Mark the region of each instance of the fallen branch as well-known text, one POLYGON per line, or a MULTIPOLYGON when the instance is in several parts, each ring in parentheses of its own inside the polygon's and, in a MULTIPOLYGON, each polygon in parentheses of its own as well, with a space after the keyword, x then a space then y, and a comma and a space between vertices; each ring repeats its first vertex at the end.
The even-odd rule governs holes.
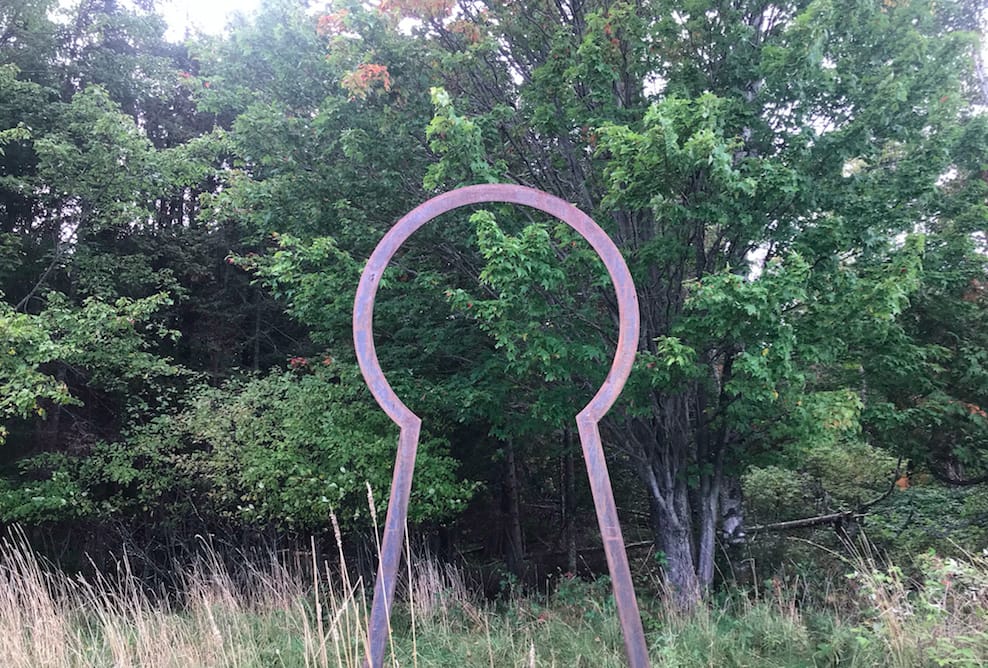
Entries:
POLYGON ((943 483, 950 486, 963 487, 973 486, 988 483, 988 474, 974 478, 957 478, 946 473, 931 465, 930 471, 934 478, 943 483))
POLYGON ((819 516, 755 526, 747 527, 747 532, 752 533, 756 533, 760 531, 784 531, 836 523, 849 520, 857 520, 865 517, 867 513, 848 510, 819 516))

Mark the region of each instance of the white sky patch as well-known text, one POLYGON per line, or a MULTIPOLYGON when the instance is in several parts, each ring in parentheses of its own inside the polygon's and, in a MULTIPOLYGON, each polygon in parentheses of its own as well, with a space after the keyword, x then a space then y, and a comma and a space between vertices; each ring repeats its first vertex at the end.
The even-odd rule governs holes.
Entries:
POLYGON ((749 281, 757 280, 762 274, 764 270, 764 265, 770 249, 770 244, 765 243, 758 246, 754 249, 748 252, 745 258, 748 264, 749 270, 747 277, 749 281))
POLYGON ((951 165, 946 171, 939 176, 936 182, 936 186, 941 187, 941 188, 949 184, 954 181, 960 176, 956 166, 951 165))
POLYGON ((845 178, 849 178, 857 174, 867 167, 866 161, 859 157, 845 161, 842 168, 842 176, 845 178))
POLYGON ((972 235, 977 251, 984 255, 988 255, 988 233, 984 232, 974 232, 972 235))
POLYGON ((260 0, 166 0, 156 7, 168 24, 166 38, 170 41, 183 41, 186 37, 198 32, 215 35, 223 33, 229 20, 237 12, 248 14, 256 10, 260 0))

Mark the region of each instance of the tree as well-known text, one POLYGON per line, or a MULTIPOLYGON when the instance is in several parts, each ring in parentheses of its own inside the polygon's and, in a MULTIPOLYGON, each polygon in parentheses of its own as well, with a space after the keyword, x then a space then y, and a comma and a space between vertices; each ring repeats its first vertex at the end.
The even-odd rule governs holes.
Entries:
MULTIPOLYGON (((285 362, 304 335, 230 258, 247 245, 238 226, 219 224, 203 215, 200 197, 215 191, 231 150, 215 115, 198 109, 194 96, 209 85, 196 76, 197 65, 184 46, 164 42, 164 21, 142 3, 84 2, 67 9, 29 0, 6 3, 0 12, 0 337, 4 341, 0 372, 0 440, 4 440, 1 513, 6 521, 61 522, 53 532, 71 538, 76 527, 140 525, 151 492, 176 479, 151 455, 167 447, 167 438, 152 448, 140 429, 147 423, 162 424, 201 386, 203 370, 219 383, 245 366, 260 371, 285 362), (136 490, 137 481, 154 483, 136 490)), ((160 514, 189 508, 170 498, 160 514)), ((119 533, 94 531, 102 537, 119 533)))
MULTIPOLYGON (((34 157, 23 186, 35 199, 40 221, 16 220, 22 238, 38 243, 42 224, 57 241, 50 263, 24 297, 0 314, 0 325, 21 343, 0 376, 12 399, 0 406, 4 417, 34 415, 36 427, 52 430, 45 449, 60 451, 20 460, 0 501, 0 515, 9 520, 150 524, 149 538, 183 526, 204 532, 230 526, 314 531, 327 529, 333 508, 346 525, 367 530, 365 480, 386 488, 393 438, 384 415, 375 415, 345 352, 317 354, 336 345, 334 325, 345 322, 355 265, 326 233, 332 231, 350 248, 368 249, 375 235, 364 226, 367 219, 380 227, 406 200, 395 198, 393 185, 403 177, 418 140, 412 133, 390 147, 370 140, 380 130, 402 132, 411 122, 394 112, 406 102, 380 96, 378 70, 363 68, 341 47, 335 61, 326 59, 327 39, 297 3, 272 3, 255 21, 238 26, 229 39, 199 43, 193 59, 182 49, 160 43, 159 18, 98 1, 80 6, 62 51, 65 100, 49 99, 54 117, 49 127, 29 137, 18 131, 6 134, 34 157), (152 349, 160 356, 175 354, 183 369, 158 356, 181 380, 161 383, 145 368, 145 386, 109 397, 99 394, 104 374, 117 370, 116 316, 103 332, 86 316, 154 302, 156 324, 173 323, 183 335, 152 349), (72 442, 65 424, 53 419, 64 405, 84 402, 90 411, 84 418, 87 439, 72 442), (55 304, 70 314, 82 302, 81 324, 63 316, 55 333, 49 330, 55 304), (107 346, 102 358, 87 344, 85 366, 76 360, 86 335, 107 346), (385 213, 351 209, 346 198, 360 196, 385 213), (287 364, 291 370, 242 378, 242 366, 261 371, 287 364), (314 330, 312 335, 280 313, 285 307, 314 330), (231 419, 211 429, 219 410, 228 411, 231 419), (177 305, 164 294, 144 297, 153 286, 173 294, 177 305), (327 293, 340 296, 328 309, 319 304, 327 293), (300 57, 309 76, 296 76, 300 57), (101 410, 95 414, 89 406, 98 395, 101 410)), ((423 440, 423 475, 416 490, 420 519, 443 520, 469 497, 471 486, 457 481, 442 438, 423 440)), ((28 105, 33 88, 19 83, 12 100, 28 105)), ((430 108, 425 98, 417 127, 422 135, 430 108)), ((23 427, 12 441, 30 446, 30 430, 23 427)), ((392 301, 390 312, 407 319, 407 306, 392 301)), ((126 338, 137 365, 139 338, 126 338)), ((420 301, 443 303, 440 293, 420 301)))
MULTIPOLYGON (((427 183, 440 188, 494 177, 541 187, 575 202, 607 227, 625 252, 636 278, 643 311, 641 360, 627 402, 605 424, 611 442, 641 479, 670 584, 686 604, 712 583, 721 493, 752 453, 803 441, 808 424, 803 405, 814 397, 837 399, 869 377, 868 358, 898 353, 901 314, 920 285, 921 240, 897 241, 937 219, 949 194, 940 183, 958 149, 959 129, 971 121, 965 102, 977 12, 965 4, 880 3, 818 1, 784 5, 769 2, 482 4, 392 3, 384 11, 419 20, 415 36, 431 45, 448 96, 438 103, 433 147, 442 159, 427 183)), ((505 307, 549 269, 541 267, 495 285, 498 295, 475 312, 507 355, 537 363, 546 352, 524 325, 511 324, 505 307)), ((520 241, 504 236, 480 275, 497 276, 496 256, 520 241)), ((601 333, 588 359, 605 359, 609 333, 601 333)), ((592 321, 608 321, 606 291, 592 321)), ((848 414, 854 430, 867 395, 848 414)), ((579 359, 570 338, 567 359, 579 359)), ((547 369, 533 366, 551 384, 547 369)))

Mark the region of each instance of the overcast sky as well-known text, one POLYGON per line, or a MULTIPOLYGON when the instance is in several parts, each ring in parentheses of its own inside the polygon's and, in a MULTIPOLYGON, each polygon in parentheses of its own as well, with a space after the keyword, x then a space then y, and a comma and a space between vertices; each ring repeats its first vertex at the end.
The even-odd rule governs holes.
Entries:
POLYGON ((167 35, 168 39, 179 41, 183 40, 187 29, 216 34, 222 31, 230 15, 237 11, 249 13, 259 4, 259 0, 166 0, 158 5, 158 10, 168 22, 169 28, 167 35))

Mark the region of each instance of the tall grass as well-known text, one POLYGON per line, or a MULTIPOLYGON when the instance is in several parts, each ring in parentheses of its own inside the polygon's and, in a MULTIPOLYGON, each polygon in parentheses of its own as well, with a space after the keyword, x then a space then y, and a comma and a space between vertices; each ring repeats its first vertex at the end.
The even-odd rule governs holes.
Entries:
MULTIPOLYGON (((178 573, 176 591, 151 593, 133 572, 125 555, 111 571, 86 577, 67 575, 40 560, 16 532, 0 542, 0 665, 21 668, 120 666, 350 668, 363 664, 367 592, 362 581, 350 578, 342 552, 333 568, 316 558, 316 548, 288 563, 273 557, 238 566, 235 577, 206 543, 198 560, 178 573)), ((988 557, 982 554, 955 561, 927 555, 922 573, 910 579, 864 544, 844 555, 850 574, 838 606, 825 611, 803 607, 805 583, 772 580, 754 592, 733 591, 687 614, 665 604, 660 591, 640 595, 654 666, 894 666, 988 666, 988 557)), ((443 666, 609 668, 625 665, 620 632, 606 579, 592 582, 562 576, 550 596, 514 597, 496 604, 480 600, 469 590, 462 570, 428 557, 407 554, 409 565, 392 618, 394 629, 388 665, 422 668, 443 666)))
POLYGON ((350 583, 344 567, 334 577, 314 564, 307 584, 300 576, 303 569, 294 570, 274 558, 261 565, 246 563, 243 576, 234 579, 213 550, 206 547, 197 563, 179 573, 179 597, 156 596, 149 592, 131 570, 127 557, 120 559, 114 573, 72 578, 40 562, 23 538, 15 534, 0 541, 0 665, 21 668, 76 666, 246 667, 293 666, 349 667, 361 665, 364 611, 362 583, 350 583))
POLYGON ((988 666, 988 549, 979 555, 962 551, 964 558, 944 558, 932 552, 917 557, 918 571, 908 576, 899 567, 884 560, 866 540, 849 547, 853 569, 847 576, 855 586, 854 598, 860 623, 857 629, 863 642, 878 641, 891 666, 988 666))

